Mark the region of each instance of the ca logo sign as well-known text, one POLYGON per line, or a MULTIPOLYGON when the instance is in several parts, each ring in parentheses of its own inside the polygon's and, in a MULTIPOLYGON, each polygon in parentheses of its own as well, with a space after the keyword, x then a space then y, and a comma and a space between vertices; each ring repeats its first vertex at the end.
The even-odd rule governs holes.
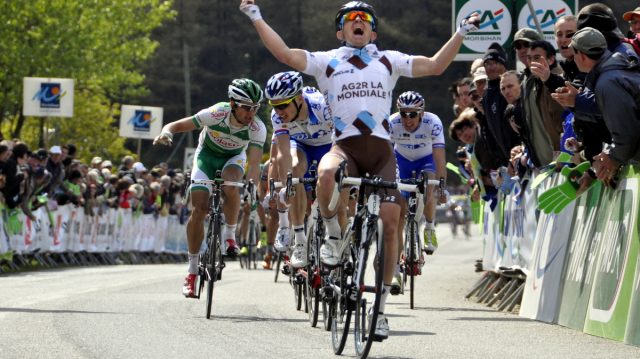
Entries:
POLYGON ((457 13, 456 26, 466 17, 475 12, 480 14, 480 23, 479 30, 468 34, 465 37, 464 46, 469 49, 475 52, 484 53, 489 46, 495 42, 504 45, 507 41, 511 32, 512 22, 512 15, 509 9, 503 2, 496 0, 485 0, 481 1, 470 1, 464 4, 457 13))

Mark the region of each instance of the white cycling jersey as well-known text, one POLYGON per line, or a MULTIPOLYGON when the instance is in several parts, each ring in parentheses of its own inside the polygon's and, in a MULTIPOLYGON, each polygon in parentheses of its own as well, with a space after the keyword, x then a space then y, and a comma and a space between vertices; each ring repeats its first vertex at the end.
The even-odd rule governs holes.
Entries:
POLYGON ((357 49, 344 46, 333 50, 322 52, 307 52, 307 68, 302 72, 314 76, 331 109, 335 128, 336 140, 363 134, 370 134, 383 139, 389 140, 388 128, 389 110, 392 105, 392 93, 399 76, 412 77, 412 65, 414 57, 397 51, 380 51, 375 44, 369 44, 361 49, 357 49))
POLYGON ((412 132, 406 131, 402 125, 399 113, 394 113, 390 118, 390 134, 391 140, 394 144, 394 150, 408 160, 413 161, 424 158, 432 154, 432 148, 445 148, 445 143, 442 123, 437 115, 429 112, 424 112, 423 116, 417 128, 412 132))
POLYGON ((198 148, 205 146, 209 149, 224 156, 229 156, 238 154, 245 150, 249 145, 256 146, 262 148, 265 142, 267 133, 266 128, 262 121, 256 115, 250 125, 237 128, 233 127, 230 123, 230 117, 232 113, 230 104, 227 102, 221 102, 200 111, 191 119, 198 129, 203 128, 199 138, 198 148))
POLYGON ((333 127, 333 122, 330 109, 323 95, 316 89, 312 87, 304 87, 302 91, 302 95, 308 108, 308 118, 304 119, 299 118, 288 123, 284 122, 274 109, 271 113, 271 120, 273 125, 274 135, 279 135, 288 134, 290 138, 305 145, 314 146, 326 145, 332 143, 333 127))

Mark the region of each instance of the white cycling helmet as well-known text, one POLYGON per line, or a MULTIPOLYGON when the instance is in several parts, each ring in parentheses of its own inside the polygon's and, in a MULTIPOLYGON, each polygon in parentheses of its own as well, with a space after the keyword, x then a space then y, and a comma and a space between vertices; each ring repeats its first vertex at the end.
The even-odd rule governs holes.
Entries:
POLYGON ((425 101, 422 95, 417 92, 413 91, 408 91, 401 94, 398 98, 396 104, 397 108, 400 109, 407 108, 424 110, 425 106, 425 101))
POLYGON ((275 74, 268 81, 265 88, 266 96, 268 100, 279 100, 291 98, 300 92, 303 87, 303 80, 300 73, 293 71, 288 71, 275 74))

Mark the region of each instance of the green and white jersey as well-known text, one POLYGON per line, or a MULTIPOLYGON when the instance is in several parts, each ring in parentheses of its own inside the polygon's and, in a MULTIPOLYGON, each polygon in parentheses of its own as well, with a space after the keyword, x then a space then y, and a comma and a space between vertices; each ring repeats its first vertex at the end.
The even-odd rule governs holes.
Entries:
POLYGON ((267 132, 265 125, 256 115, 250 125, 237 128, 230 125, 230 117, 232 114, 230 103, 226 102, 221 102, 200 111, 191 118, 198 129, 202 129, 199 139, 198 147, 205 147, 217 154, 228 157, 241 153, 249 146, 255 146, 262 149, 265 141, 267 132))

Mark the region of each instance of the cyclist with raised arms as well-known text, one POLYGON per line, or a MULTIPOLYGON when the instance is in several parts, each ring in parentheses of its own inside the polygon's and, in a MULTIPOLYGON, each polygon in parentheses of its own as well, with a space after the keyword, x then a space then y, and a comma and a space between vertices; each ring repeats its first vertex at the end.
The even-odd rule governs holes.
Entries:
MULTIPOLYGON (((312 87, 303 87, 303 79, 299 72, 289 71, 273 75, 269 80, 265 88, 266 97, 273 108, 271 115, 271 119, 276 140, 277 152, 276 162, 280 181, 285 184, 287 173, 291 172, 294 177, 309 177, 308 171, 310 164, 314 161, 320 162, 321 158, 330 150, 332 144, 333 122, 331 118, 331 113, 323 95, 316 89, 312 87)), ((304 220, 307 204, 304 185, 298 184, 296 188, 296 193, 291 200, 292 209, 290 213, 294 232, 295 243, 291 256, 291 265, 295 268, 300 268, 307 264, 306 238, 304 220)), ((290 238, 288 202, 285 198, 286 188, 281 188, 278 205, 279 227, 275 243, 276 250, 283 251, 289 246, 290 238)))
MULTIPOLYGON (((258 84, 249 79, 234 79, 228 87, 229 102, 220 102, 195 114, 168 124, 163 127, 160 134, 154 140, 154 144, 171 145, 174 133, 201 130, 199 141, 195 154, 191 176, 191 180, 213 180, 218 169, 222 171, 222 178, 226 181, 242 182, 245 165, 248 160, 247 179, 253 179, 255 183, 259 182, 262 149, 266 138, 266 127, 256 115, 263 97, 263 92, 258 84)), ((189 266, 182 293, 187 297, 195 298, 195 281, 198 270, 198 258, 204 234, 204 221, 208 212, 210 187, 202 184, 191 184, 190 189, 191 203, 193 208, 186 227, 188 246, 189 266)), ((238 188, 226 185, 223 189, 225 199, 223 211, 226 223, 222 232, 223 239, 227 245, 226 252, 231 255, 238 254, 239 249, 235 241, 235 235, 240 204, 240 194, 238 188)))
MULTIPOLYGON (((430 179, 439 178, 446 179, 445 143, 442 123, 438 116, 425 110, 425 101, 423 96, 417 92, 408 91, 401 94, 397 99, 396 104, 398 111, 390 117, 390 134, 391 140, 394 144, 394 151, 398 166, 398 178, 403 179, 410 179, 414 170, 417 175, 426 170, 430 179)), ((424 216, 421 221, 426 219, 424 245, 426 254, 433 254, 437 245, 434 223, 436 201, 433 197, 433 186, 428 186, 427 202, 424 208, 424 216)), ((400 285, 398 278, 400 274, 397 267, 391 289, 393 294, 399 293, 400 285)), ((439 193, 439 203, 446 203, 446 189, 443 193, 439 193)), ((400 231, 399 240, 399 249, 403 246, 402 236, 400 231)))
MULTIPOLYGON (((340 245, 341 230, 335 211, 330 211, 328 207, 335 184, 335 173, 340 163, 346 160, 349 176, 360 176, 366 173, 379 176, 388 181, 394 181, 396 163, 387 129, 389 114, 392 102, 391 94, 399 76, 418 77, 440 74, 447 68, 457 53, 467 32, 477 28, 475 24, 479 20, 477 14, 464 20, 456 33, 433 57, 407 55, 397 51, 379 50, 374 43, 377 37, 378 18, 374 8, 365 2, 353 1, 344 4, 338 11, 335 18, 336 36, 343 46, 335 50, 314 52, 289 48, 280 36, 264 21, 254 0, 242 0, 240 8, 251 20, 266 48, 281 62, 299 71, 314 76, 331 109, 334 123, 336 142, 319 164, 318 200, 329 236, 321 249, 321 259, 327 265, 337 265, 341 256, 338 252, 340 245)), ((389 327, 384 311, 394 273, 397 256, 397 230, 400 214, 398 191, 388 191, 380 208, 385 249, 384 284, 375 334, 378 339, 388 338, 389 327)), ((343 211, 348 189, 342 192, 344 199, 340 207, 343 211)))

